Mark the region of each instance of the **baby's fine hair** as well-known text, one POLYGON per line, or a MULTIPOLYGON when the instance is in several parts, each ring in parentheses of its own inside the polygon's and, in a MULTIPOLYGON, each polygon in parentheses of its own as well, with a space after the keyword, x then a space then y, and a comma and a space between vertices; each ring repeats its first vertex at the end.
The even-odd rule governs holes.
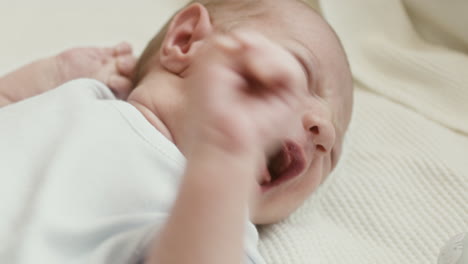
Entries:
MULTIPOLYGON (((190 2, 187 6, 196 3, 202 4, 207 10, 214 28, 219 32, 227 32, 239 25, 253 19, 262 19, 268 15, 266 2, 271 3, 274 1, 272 0, 195 0, 190 2)), ((172 20, 173 16, 148 44, 139 59, 137 64, 134 82, 135 86, 144 78, 152 64, 152 62, 156 54, 160 49, 168 29, 170 23, 172 20)), ((302 4, 306 8, 311 8, 301 0, 275 0, 279 2, 293 1, 302 4)))

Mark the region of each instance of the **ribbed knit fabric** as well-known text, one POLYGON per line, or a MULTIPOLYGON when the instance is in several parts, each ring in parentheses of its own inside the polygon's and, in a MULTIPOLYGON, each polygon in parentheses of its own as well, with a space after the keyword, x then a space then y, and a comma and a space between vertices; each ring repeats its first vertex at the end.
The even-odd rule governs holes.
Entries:
MULTIPOLYGON (((261 228, 261 251, 269 264, 347 263, 414 264, 436 263, 439 251, 449 238, 468 230, 468 58, 462 47, 467 51, 468 21, 466 17, 455 19, 450 16, 463 13, 446 7, 443 14, 435 6, 441 5, 438 0, 419 1, 375 0, 328 0, 321 3, 323 13, 341 37, 349 56, 356 84, 354 119, 347 137, 346 150, 338 167, 325 184, 290 218, 276 225, 261 228), (450 42, 444 43, 444 28, 450 28, 450 42), (424 20, 442 26, 428 30, 424 20), (453 27, 445 26, 450 22, 453 27)), ((463 9, 468 11, 468 2, 463 2, 463 9)), ((462 1, 458 1, 454 8, 461 8, 462 1)))

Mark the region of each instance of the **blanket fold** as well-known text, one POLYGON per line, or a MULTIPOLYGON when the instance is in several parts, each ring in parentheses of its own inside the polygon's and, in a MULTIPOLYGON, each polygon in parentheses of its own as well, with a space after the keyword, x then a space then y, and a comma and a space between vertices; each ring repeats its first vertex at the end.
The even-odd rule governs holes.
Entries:
POLYGON ((468 103, 468 37, 466 12, 468 5, 466 1, 408 0, 328 0, 319 2, 322 13, 337 31, 348 54, 356 85, 354 118, 347 136, 344 156, 332 176, 306 204, 290 218, 277 225, 262 228, 262 251, 268 263, 288 264, 325 263, 389 263, 436 263, 441 248, 452 237, 468 230, 468 103))

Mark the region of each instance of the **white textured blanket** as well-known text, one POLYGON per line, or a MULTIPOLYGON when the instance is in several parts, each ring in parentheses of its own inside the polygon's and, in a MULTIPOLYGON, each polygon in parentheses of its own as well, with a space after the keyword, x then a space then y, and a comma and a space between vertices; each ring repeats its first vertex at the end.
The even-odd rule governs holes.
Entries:
POLYGON ((263 228, 261 249, 268 263, 286 264, 327 263, 377 263, 381 264, 410 263, 436 263, 440 249, 451 236, 468 231, 468 19, 468 1, 412 0, 327 0, 320 3, 324 15, 336 29, 348 53, 356 84, 354 119, 348 136, 346 153, 338 169, 326 184, 291 218, 277 225, 263 228))

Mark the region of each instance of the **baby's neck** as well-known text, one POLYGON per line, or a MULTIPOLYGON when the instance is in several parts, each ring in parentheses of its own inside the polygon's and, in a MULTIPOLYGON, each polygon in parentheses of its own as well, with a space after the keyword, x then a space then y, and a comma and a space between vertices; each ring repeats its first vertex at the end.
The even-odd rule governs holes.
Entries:
POLYGON ((180 122, 180 113, 184 111, 183 106, 183 95, 180 90, 180 78, 167 73, 161 70, 162 71, 155 71, 144 78, 134 90, 132 91, 127 100, 131 104, 138 110, 139 110, 152 126, 153 126, 169 140, 175 144, 180 148, 181 142, 177 142, 180 140, 179 131, 183 126, 180 122))
POLYGON ((153 126, 160 132, 169 140, 174 143, 174 140, 168 128, 154 112, 144 105, 136 101, 130 100, 128 100, 128 103, 132 104, 135 108, 141 112, 143 116, 147 119, 149 123, 153 126))

